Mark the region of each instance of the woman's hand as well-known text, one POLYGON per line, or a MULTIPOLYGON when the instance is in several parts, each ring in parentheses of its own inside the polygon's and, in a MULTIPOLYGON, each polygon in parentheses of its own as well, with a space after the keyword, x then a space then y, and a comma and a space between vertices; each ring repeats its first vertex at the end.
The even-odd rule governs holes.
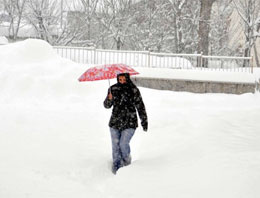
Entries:
POLYGON ((109 100, 112 100, 113 97, 111 92, 109 92, 108 97, 109 100))

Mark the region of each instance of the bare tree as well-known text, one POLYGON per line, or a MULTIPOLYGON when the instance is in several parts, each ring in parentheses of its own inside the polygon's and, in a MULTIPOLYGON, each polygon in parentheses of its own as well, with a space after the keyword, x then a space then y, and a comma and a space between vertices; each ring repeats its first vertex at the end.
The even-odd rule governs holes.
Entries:
POLYGON ((211 14, 213 3, 217 0, 200 0, 200 17, 199 26, 199 30, 198 34, 199 34, 198 52, 202 52, 203 54, 208 55, 209 51, 209 40, 210 24, 211 14))
MULTIPOLYGON (((67 39, 67 45, 88 46, 93 46, 97 36, 98 38, 97 25, 97 20, 95 19, 97 7, 99 1, 97 0, 76 0, 78 1, 73 1, 68 4, 66 9, 67 11, 67 18, 65 25, 67 29, 67 36, 71 39, 67 39)), ((61 28, 64 29, 65 27, 61 28)))
POLYGON ((165 8, 165 4, 163 4, 163 1, 147 0, 149 1, 145 1, 144 10, 145 10, 141 16, 143 20, 142 19, 143 23, 140 29, 141 31, 139 35, 141 39, 142 40, 140 40, 142 44, 144 49, 149 50, 160 52, 164 47, 164 43, 167 38, 167 33, 169 30, 170 24, 166 22, 166 16, 168 12, 165 8))
POLYGON ((256 62, 258 67, 260 66, 259 61, 257 49, 255 46, 257 37, 259 37, 259 33, 260 27, 259 28, 260 20, 260 15, 259 11, 260 7, 260 1, 258 0, 233 0, 233 4, 242 20, 244 24, 244 29, 243 27, 245 38, 245 43, 244 56, 249 57, 251 56, 251 52, 252 48, 254 49, 256 62))
POLYGON ((176 53, 180 53, 182 51, 181 47, 183 46, 182 41, 183 43, 183 34, 181 26, 182 26, 182 20, 183 12, 182 14, 183 8, 187 3, 189 1, 185 0, 169 0, 171 7, 171 12, 173 12, 173 23, 174 41, 175 45, 176 53))
POLYGON ((141 2, 140 2, 134 6, 134 10, 132 11, 132 15, 134 15, 133 22, 132 31, 131 29, 132 35, 130 39, 131 41, 131 45, 134 49, 145 50, 157 51, 158 52, 171 49, 166 46, 173 41, 173 37, 171 33, 172 31, 172 20, 169 7, 169 2, 162 0, 157 1, 153 0, 146 0, 141 2))
POLYGON ((170 5, 166 6, 170 8, 169 13, 171 23, 171 30, 173 31, 169 32, 169 33, 173 34, 174 38, 174 48, 171 50, 176 53, 193 53, 196 51, 195 46, 196 48, 197 39, 198 19, 197 21, 199 10, 198 1, 178 0, 168 0, 169 4, 170 5))
POLYGON ((141 1, 134 5, 133 9, 132 10, 132 15, 134 16, 133 21, 133 28, 131 29, 132 35, 130 38, 131 42, 130 43, 131 48, 139 50, 153 50, 154 43, 153 39, 155 36, 153 28, 154 27, 154 23, 158 10, 155 5, 156 1, 152 0, 143 0, 145 1, 141 1))
POLYGON ((46 0, 28 0, 27 15, 26 19, 35 29, 41 39, 45 40, 50 43, 52 43, 53 39, 54 36, 58 34, 58 30, 57 28, 59 23, 60 17, 60 12, 57 8, 57 3, 56 1, 46 0))
POLYGON ((128 45, 131 49, 144 50, 149 50, 159 52, 169 52, 180 53, 184 52, 191 53, 195 52, 197 44, 197 36, 198 22, 197 18, 199 9, 197 2, 197 0, 193 1, 181 0, 146 0, 135 3, 132 7, 131 15, 133 23, 130 30, 131 34, 130 38, 128 45))
POLYGON ((132 0, 105 0, 100 3, 100 13, 98 13, 96 17, 102 27, 103 28, 100 29, 104 31, 100 33, 104 36, 105 34, 107 39, 111 39, 110 38, 113 40, 111 48, 114 48, 115 45, 117 50, 119 50, 124 46, 126 37, 129 37, 130 29, 132 25, 132 20, 131 22, 132 17, 130 16, 130 12, 132 4, 132 0))
POLYGON ((16 40, 18 35, 18 30, 19 32, 20 27, 24 12, 25 5, 27 1, 28 0, 3 0, 3 3, 5 12, 7 12, 10 19, 10 23, 8 31, 9 33, 9 38, 16 40))
POLYGON ((228 55, 233 54, 232 50, 229 49, 227 44, 228 42, 229 36, 230 16, 232 13, 233 9, 231 3, 231 1, 223 0, 219 0, 214 4, 211 16, 212 19, 210 24, 211 28, 210 33, 210 44, 209 51, 210 49, 210 54, 219 55, 224 55, 224 56, 228 55))
POLYGON ((85 18, 84 16, 85 22, 87 25, 87 39, 90 40, 91 40, 91 31, 93 26, 92 23, 94 17, 96 13, 97 6, 99 1, 97 0, 80 0, 81 2, 82 7, 83 5, 83 11, 85 14, 85 18))

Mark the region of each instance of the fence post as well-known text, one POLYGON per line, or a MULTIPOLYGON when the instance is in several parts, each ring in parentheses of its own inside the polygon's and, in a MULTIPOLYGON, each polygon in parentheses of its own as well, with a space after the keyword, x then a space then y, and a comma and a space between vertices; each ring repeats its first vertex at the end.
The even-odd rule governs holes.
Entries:
POLYGON ((200 68, 202 68, 203 64, 203 52, 201 52, 200 57, 200 68))
POLYGON ((95 46, 93 52, 94 50, 94 64, 96 64, 96 48, 95 46))
POLYGON ((148 52, 148 67, 150 67, 150 49, 148 52))
POLYGON ((249 62, 250 60, 251 69, 251 73, 253 73, 253 57, 252 55, 250 59, 249 62))

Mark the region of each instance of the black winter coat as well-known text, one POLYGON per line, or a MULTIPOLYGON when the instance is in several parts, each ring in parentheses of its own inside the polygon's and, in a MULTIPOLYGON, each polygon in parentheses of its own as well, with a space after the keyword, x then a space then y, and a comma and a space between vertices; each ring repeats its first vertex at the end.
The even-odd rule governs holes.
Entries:
POLYGON ((126 75, 127 83, 125 84, 120 84, 119 82, 109 88, 108 93, 111 91, 113 97, 110 101, 107 96, 104 102, 104 107, 106 108, 110 108, 113 106, 112 114, 109 123, 109 127, 117 129, 121 131, 128 128, 136 128, 138 127, 138 123, 136 109, 137 109, 139 116, 141 120, 141 124, 144 130, 146 131, 148 127, 147 115, 146 113, 145 106, 142 99, 139 89, 133 84, 129 77, 129 75, 126 75))

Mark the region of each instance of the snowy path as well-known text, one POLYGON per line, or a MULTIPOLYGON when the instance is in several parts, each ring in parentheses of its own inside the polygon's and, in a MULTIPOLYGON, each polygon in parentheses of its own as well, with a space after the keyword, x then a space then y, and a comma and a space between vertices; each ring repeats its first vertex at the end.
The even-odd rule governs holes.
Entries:
POLYGON ((109 167, 111 155, 110 142, 107 125, 109 114, 102 106, 102 92, 96 92, 95 98, 86 99, 85 103, 28 105, 14 104, 1 106, 0 118, 3 122, 1 126, 0 141, 1 170, 0 191, 1 197, 83 197, 87 195, 91 197, 202 197, 256 197, 260 192, 257 187, 260 181, 260 137, 259 133, 260 123, 255 121, 260 117, 259 96, 250 94, 241 96, 216 94, 206 95, 199 95, 187 93, 176 93, 164 91, 158 91, 141 88, 149 115, 149 132, 145 133, 138 129, 132 143, 133 164, 120 170, 116 176, 112 175, 109 167))

